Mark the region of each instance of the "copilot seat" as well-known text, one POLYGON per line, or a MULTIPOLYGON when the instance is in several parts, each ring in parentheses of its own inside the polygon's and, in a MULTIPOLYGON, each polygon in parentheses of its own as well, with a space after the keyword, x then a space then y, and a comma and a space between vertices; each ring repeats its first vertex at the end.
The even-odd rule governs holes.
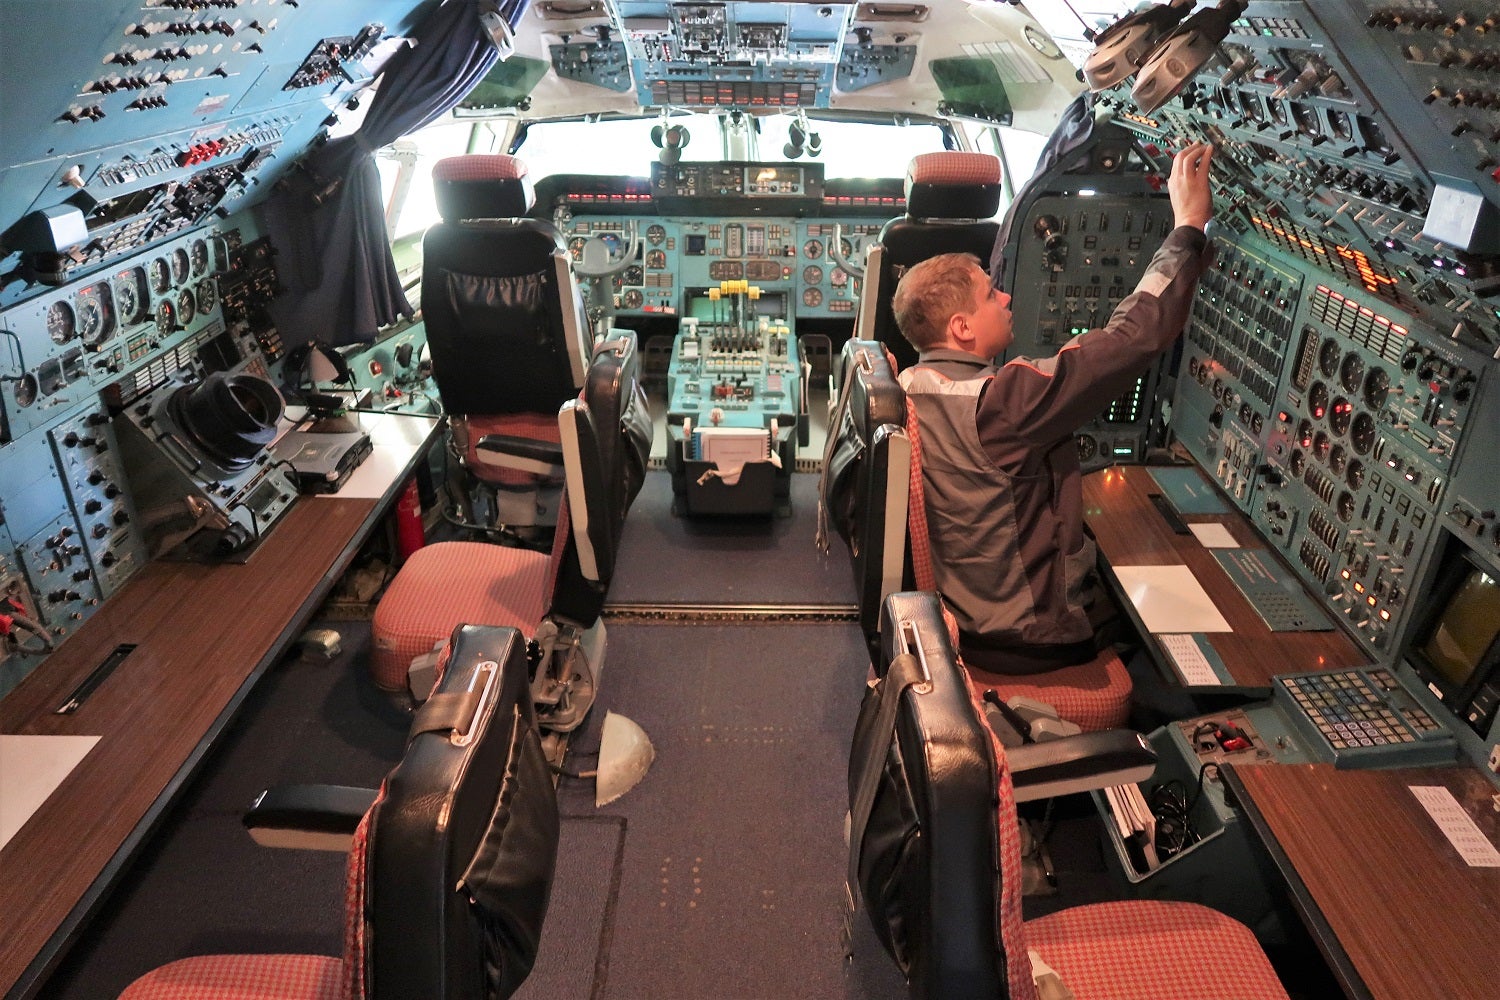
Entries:
POLYGON ((525 162, 508 155, 472 154, 441 159, 433 169, 434 192, 442 221, 424 234, 421 303, 437 389, 451 423, 450 455, 464 474, 454 484, 463 520, 468 525, 500 529, 554 524, 561 471, 541 453, 502 455, 478 449, 479 439, 499 435, 557 445, 557 408, 581 389, 592 338, 564 240, 551 223, 525 217, 535 199, 525 162), (475 511, 471 489, 488 499, 490 511, 475 511))

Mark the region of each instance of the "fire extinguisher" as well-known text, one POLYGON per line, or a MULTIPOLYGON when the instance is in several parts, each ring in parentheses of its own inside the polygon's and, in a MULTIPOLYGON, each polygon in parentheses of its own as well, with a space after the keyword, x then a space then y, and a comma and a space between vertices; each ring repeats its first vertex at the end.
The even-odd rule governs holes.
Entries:
POLYGON ((425 545, 420 496, 415 477, 411 477, 407 481, 395 509, 397 551, 399 560, 404 563, 414 552, 425 545))

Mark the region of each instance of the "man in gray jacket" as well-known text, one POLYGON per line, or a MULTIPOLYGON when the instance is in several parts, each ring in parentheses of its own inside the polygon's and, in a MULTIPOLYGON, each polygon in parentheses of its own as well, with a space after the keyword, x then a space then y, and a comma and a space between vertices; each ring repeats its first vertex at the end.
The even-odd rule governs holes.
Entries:
POLYGON ((1093 660, 1097 650, 1086 608, 1086 581, 1095 564, 1095 547, 1084 531, 1080 467, 1074 437, 1076 430, 1128 387, 1182 333, 1208 252, 1204 229, 1213 212, 1209 174, 1212 146, 1200 143, 1183 148, 1174 159, 1168 183, 1175 224, 1132 294, 1121 301, 1105 326, 1074 337, 1053 357, 992 363, 1013 341, 1010 295, 995 289, 973 255, 947 253, 916 264, 903 277, 892 300, 897 326, 919 353, 918 362, 898 376, 916 408, 923 452, 923 475, 937 589, 959 622, 961 650, 968 664, 997 673, 1036 673, 1093 660))

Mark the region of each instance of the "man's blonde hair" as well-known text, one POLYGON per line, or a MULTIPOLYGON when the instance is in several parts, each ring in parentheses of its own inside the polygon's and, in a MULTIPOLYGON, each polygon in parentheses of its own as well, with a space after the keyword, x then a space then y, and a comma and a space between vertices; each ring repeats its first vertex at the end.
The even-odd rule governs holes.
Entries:
POLYGON ((901 278, 892 299, 894 317, 901 334, 919 352, 946 345, 948 321, 957 313, 974 311, 976 292, 972 268, 980 265, 977 256, 966 253, 946 253, 929 258, 913 266, 901 278))

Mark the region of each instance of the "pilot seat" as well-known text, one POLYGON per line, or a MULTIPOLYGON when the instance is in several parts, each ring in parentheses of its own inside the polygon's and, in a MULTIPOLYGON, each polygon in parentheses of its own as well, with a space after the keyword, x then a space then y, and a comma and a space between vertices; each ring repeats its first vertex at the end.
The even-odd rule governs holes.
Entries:
POLYGON ((1002 191, 1002 166, 996 155, 975 152, 949 151, 918 154, 910 162, 905 180, 906 214, 884 224, 877 241, 868 248, 855 334, 856 339, 878 341, 892 351, 901 370, 916 361, 917 352, 898 331, 891 303, 897 284, 906 270, 923 260, 942 253, 971 253, 987 268, 999 228, 996 219, 1002 191))
POLYGON ((532 540, 557 521, 563 471, 547 459, 558 443, 557 409, 581 389, 593 339, 563 238, 550 223, 525 217, 535 200, 526 164, 514 156, 472 153, 443 159, 433 167, 434 194, 442 220, 424 235, 421 304, 438 393, 450 420, 450 488, 455 509, 449 516, 461 525, 532 540), (509 438, 515 445, 505 453, 481 450, 477 441, 498 436, 509 438), (529 440, 540 446, 529 450, 520 445, 529 440))
POLYGON ((318 832, 348 848, 343 956, 281 954, 197 956, 174 961, 139 978, 121 994, 121 1000, 405 1000, 422 996, 452 1000, 494 1000, 511 996, 532 972, 555 873, 560 823, 552 775, 543 753, 529 691, 525 637, 513 628, 463 626, 453 631, 436 691, 414 718, 404 756, 378 791, 318 786, 268 790, 245 819, 254 837, 263 843, 304 844, 318 832))
POLYGON ((903 972, 913 1000, 1032 1000, 1183 1000, 1232 996, 1240 1000, 1285 1000, 1288 996, 1251 930, 1210 907, 1190 902, 1127 900, 1076 906, 1035 919, 1023 920, 1016 802, 1147 779, 1156 757, 1140 734, 1117 730, 1007 748, 984 721, 983 709, 952 649, 935 594, 901 592, 885 602, 882 619, 882 680, 868 695, 855 733, 850 764, 850 899, 862 902, 878 939, 903 972))
MULTIPOLYGON (((566 482, 551 554, 477 541, 448 541, 427 545, 411 555, 383 593, 372 619, 371 673, 376 684, 383 689, 425 696, 434 647, 460 622, 516 626, 535 641, 541 660, 533 684, 544 728, 562 733, 578 726, 591 706, 604 653, 604 627, 600 618, 627 513, 644 480, 651 441, 650 413, 639 380, 639 361, 634 333, 625 332, 596 346, 582 395, 565 403, 555 419, 566 482)), ((510 440, 481 439, 480 449, 510 447, 510 440)))

